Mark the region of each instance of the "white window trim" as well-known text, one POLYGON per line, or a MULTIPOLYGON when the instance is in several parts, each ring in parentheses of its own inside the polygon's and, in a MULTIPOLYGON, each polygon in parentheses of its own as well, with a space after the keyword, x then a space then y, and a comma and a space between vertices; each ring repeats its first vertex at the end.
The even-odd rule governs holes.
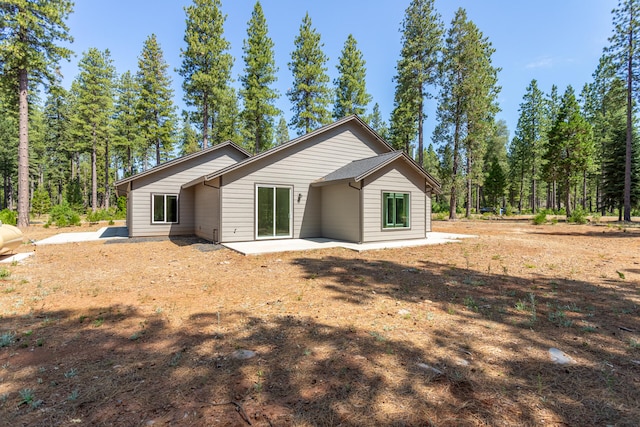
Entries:
POLYGON ((170 193, 151 193, 151 224, 179 224, 179 198, 178 194, 170 193), (164 208, 163 217, 166 220, 161 221, 157 221, 154 219, 155 205, 155 196, 163 196, 164 202, 164 208), (167 196, 172 196, 176 198, 176 221, 166 221, 167 215, 167 196))
MULTIPOLYGON (((294 190, 293 186, 289 185, 267 184, 255 184, 254 211, 254 236, 256 240, 263 240, 286 239, 293 237, 293 204, 294 190), (289 205, 289 234, 285 236, 258 236, 258 188, 272 188, 275 190, 277 188, 286 188, 290 190, 289 205)), ((275 199, 274 201, 274 210, 275 208, 275 199)), ((274 190, 274 198, 276 194, 274 190)), ((274 217, 275 219, 275 212, 274 217)))
POLYGON ((382 191, 381 195, 382 201, 381 205, 382 205, 381 215, 382 223, 382 231, 401 230, 406 230, 411 229, 411 192, 399 191, 382 191), (407 226, 387 226, 386 217, 387 217, 386 212, 387 207, 386 204, 385 194, 400 194, 408 196, 407 201, 408 199, 407 215, 408 217, 407 226))

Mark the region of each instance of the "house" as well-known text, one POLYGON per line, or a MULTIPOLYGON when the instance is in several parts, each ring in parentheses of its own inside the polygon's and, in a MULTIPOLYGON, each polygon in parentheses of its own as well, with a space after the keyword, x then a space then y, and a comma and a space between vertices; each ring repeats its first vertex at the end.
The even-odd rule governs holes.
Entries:
POLYGON ((254 156, 229 141, 211 148, 164 164, 115 183, 118 195, 126 194, 128 198, 127 224, 130 236, 195 235, 208 240, 222 243, 274 239, 321 237, 358 243, 406 239, 422 239, 431 228, 431 196, 440 191, 440 184, 404 152, 396 151, 357 116, 350 116, 254 156))

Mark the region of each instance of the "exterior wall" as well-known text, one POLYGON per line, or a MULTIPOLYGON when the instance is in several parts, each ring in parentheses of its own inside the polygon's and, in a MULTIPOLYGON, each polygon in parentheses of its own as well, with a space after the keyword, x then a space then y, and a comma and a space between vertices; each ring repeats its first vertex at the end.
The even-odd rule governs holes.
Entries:
POLYGON ((223 176, 221 186, 221 242, 250 241, 255 239, 255 184, 264 184, 293 186, 293 238, 322 237, 322 204, 321 187, 310 187, 310 183, 355 160, 374 156, 389 151, 379 141, 375 141, 355 123, 347 123, 304 141, 298 143, 223 176))
POLYGON ((220 189, 200 184, 194 187, 195 195, 194 226, 194 235, 210 241, 214 241, 218 239, 218 231, 220 226, 219 222, 220 214, 219 201, 220 189))
POLYGON ((360 239, 360 191, 352 187, 345 183, 321 187, 322 192, 321 227, 322 237, 359 243, 360 239))
POLYGON ((426 232, 431 232, 432 230, 432 220, 431 216, 432 210, 432 199, 430 193, 426 193, 428 194, 425 194, 425 208, 426 216, 425 214, 426 222, 426 232))
POLYGON ((402 161, 396 161, 378 171, 366 179, 363 190, 363 242, 369 242, 421 238, 426 238, 426 219, 425 180, 402 161), (382 192, 410 193, 410 228, 400 228, 383 229, 382 224, 383 209, 382 204, 382 192))
POLYGON ((195 233, 195 222, 194 207, 195 192, 193 188, 182 190, 181 185, 242 160, 247 157, 231 147, 224 147, 206 154, 142 177, 132 182, 132 190, 127 196, 136 202, 130 204, 131 212, 127 222, 130 237, 145 236, 187 235, 195 233), (153 224, 151 220, 151 202, 152 194, 178 194, 178 224, 153 224))

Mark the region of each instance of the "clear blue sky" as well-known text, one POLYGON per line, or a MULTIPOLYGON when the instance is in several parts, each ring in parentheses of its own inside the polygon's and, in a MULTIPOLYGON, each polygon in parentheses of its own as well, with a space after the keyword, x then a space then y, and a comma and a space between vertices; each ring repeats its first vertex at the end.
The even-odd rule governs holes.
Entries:
MULTIPOLYGON (((474 22, 496 49, 493 59, 494 65, 502 68, 498 83, 503 87, 498 100, 502 110, 497 117, 505 120, 512 136, 517 122, 519 105, 526 88, 532 79, 537 79, 540 88, 547 93, 555 83, 562 94, 569 83, 579 93, 585 83, 590 82, 612 28, 611 10, 616 6, 617 0, 435 0, 436 7, 447 29, 458 7, 466 9, 468 18, 474 22)), ((367 89, 374 99, 380 106, 383 117, 387 123, 393 106, 395 68, 400 52, 400 25, 410 0, 261 0, 270 35, 275 44, 276 63, 279 68, 277 87, 280 94, 278 105, 289 121, 291 107, 285 93, 293 81, 288 65, 304 14, 308 11, 315 29, 320 33, 324 51, 329 58, 328 71, 332 81, 336 76, 336 65, 348 33, 353 33, 367 63, 367 89)), ((71 46, 76 56, 62 66, 66 88, 77 73, 77 64, 82 54, 90 48, 109 49, 118 73, 130 70, 135 73, 143 42, 152 32, 157 35, 173 77, 174 99, 179 111, 184 107, 181 78, 175 71, 181 64, 180 49, 184 47, 185 14, 184 7, 192 3, 188 0, 75 0, 75 10, 68 22, 74 42, 71 46)), ((225 37, 231 44, 231 53, 236 58, 233 73, 236 84, 243 67, 242 46, 255 0, 225 0, 221 6, 226 17, 225 37)), ((426 123, 425 141, 430 141, 435 118, 435 100, 431 100, 426 123)))

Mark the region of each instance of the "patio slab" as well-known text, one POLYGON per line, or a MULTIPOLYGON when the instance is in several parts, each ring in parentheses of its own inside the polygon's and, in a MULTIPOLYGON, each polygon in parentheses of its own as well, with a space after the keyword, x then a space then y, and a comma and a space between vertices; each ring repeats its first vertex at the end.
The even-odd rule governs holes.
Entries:
POLYGON ((128 238, 128 231, 126 226, 117 226, 113 227, 103 227, 96 231, 88 232, 75 232, 61 233, 35 242, 35 245, 62 244, 67 243, 82 242, 111 239, 124 239, 128 238))
POLYGON ((268 240, 245 242, 238 242, 224 243, 223 246, 238 252, 244 255, 254 255, 279 252, 294 251, 313 250, 340 247, 360 252, 364 251, 430 245, 457 242, 465 238, 474 238, 478 236, 472 235, 458 234, 435 232, 428 232, 426 239, 416 239, 392 241, 368 243, 359 244, 323 238, 295 239, 268 240))

